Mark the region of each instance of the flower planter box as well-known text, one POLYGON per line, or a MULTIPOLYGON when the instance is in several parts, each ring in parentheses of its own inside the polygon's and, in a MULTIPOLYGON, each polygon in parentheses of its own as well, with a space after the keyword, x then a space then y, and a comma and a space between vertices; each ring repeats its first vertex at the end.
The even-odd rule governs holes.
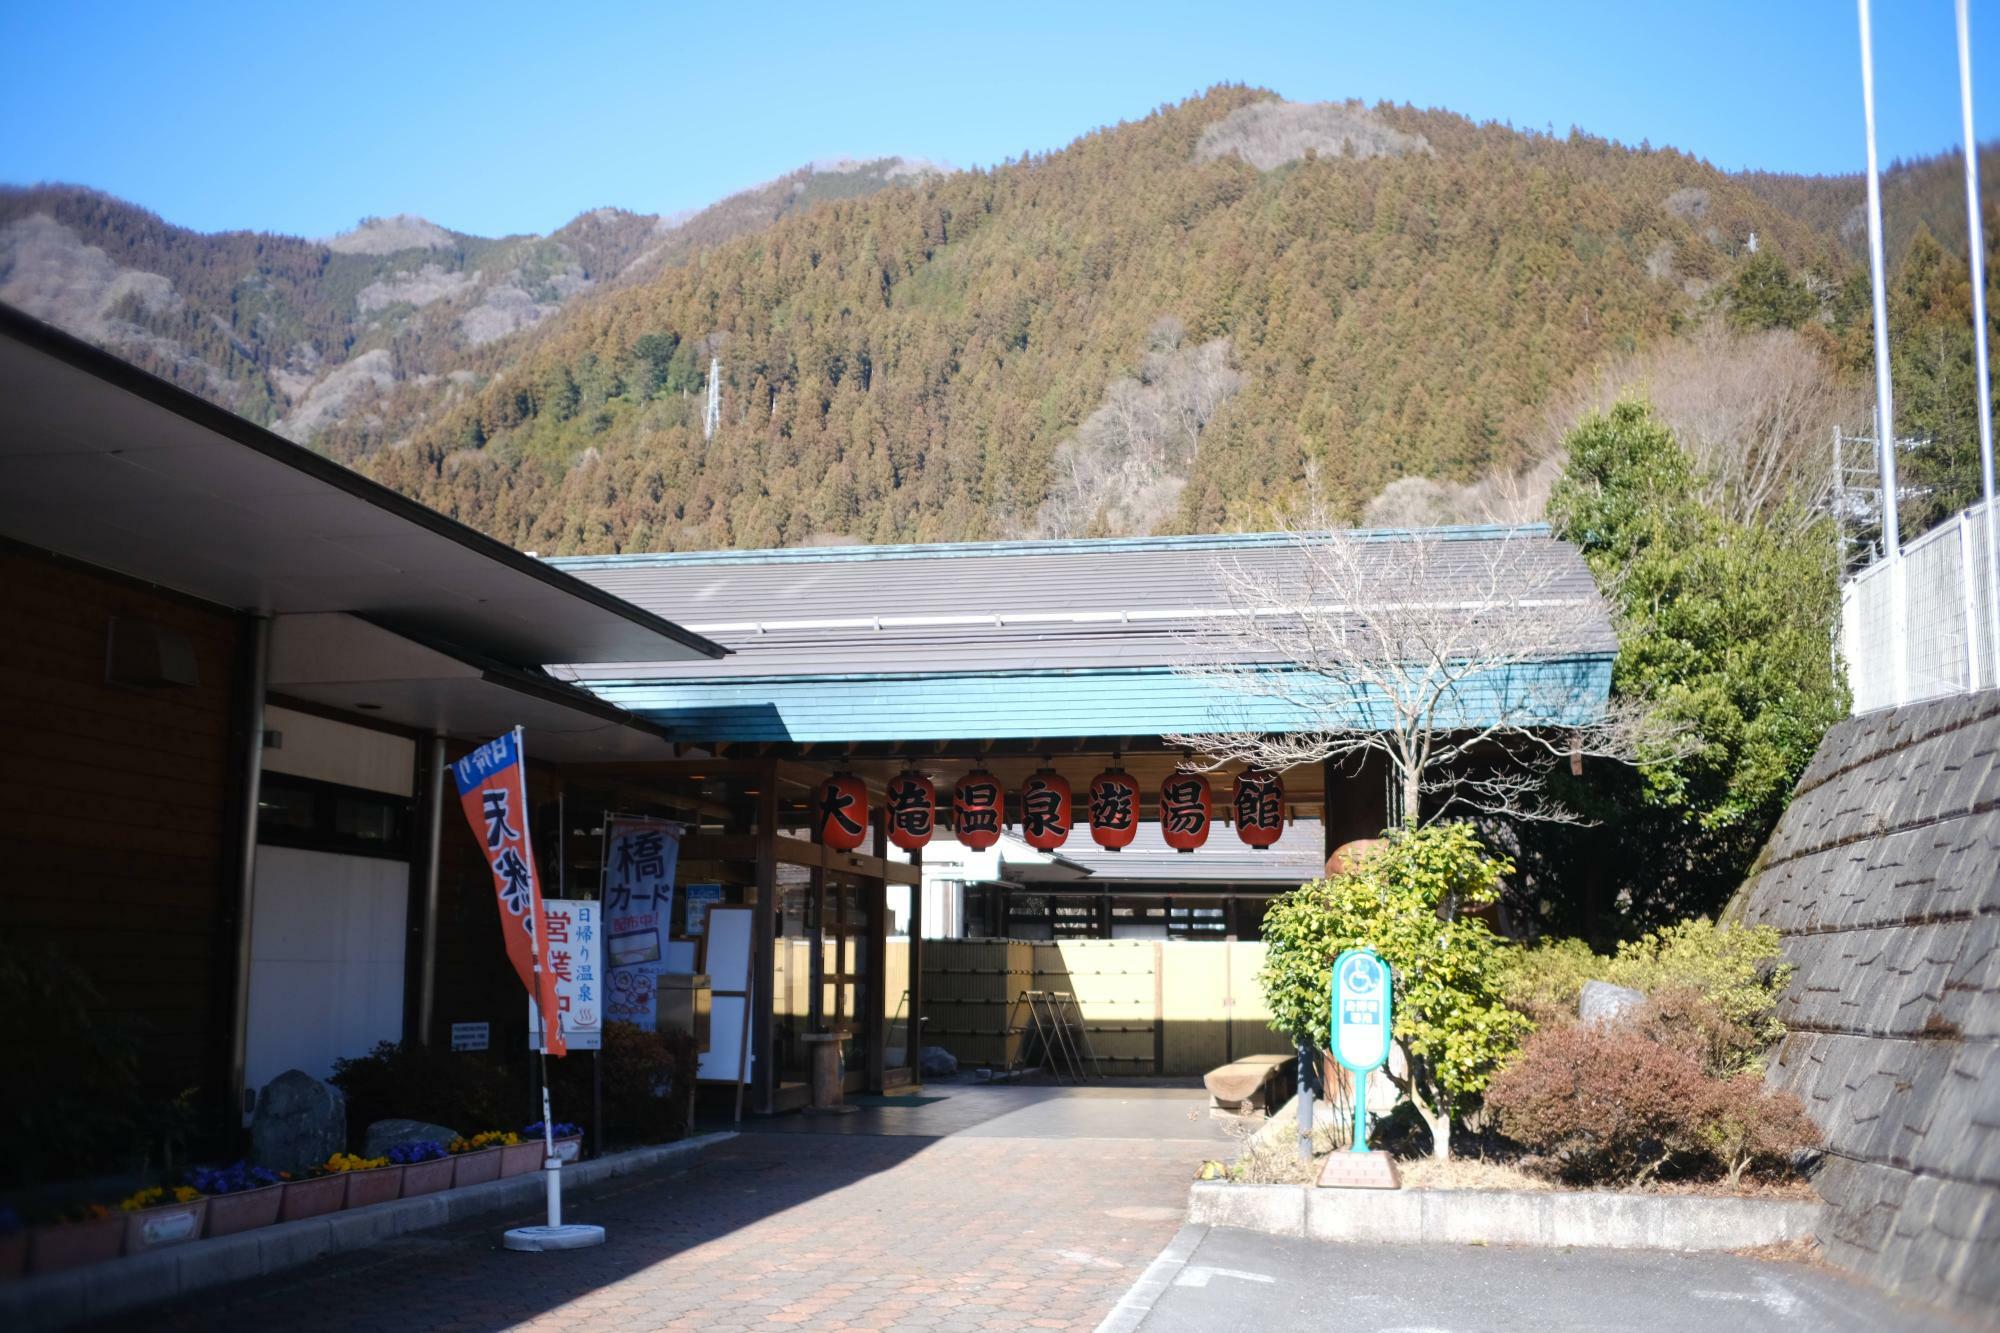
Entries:
POLYGON ((351 1209, 395 1200, 401 1196, 405 1166, 392 1164, 384 1167, 344 1173, 347 1181, 345 1207, 351 1209))
POLYGON ((582 1135, 560 1137, 555 1140, 555 1149, 558 1157, 566 1166, 581 1159, 582 1135))
POLYGON ((457 1154, 454 1158, 453 1188, 489 1182, 499 1178, 502 1165, 503 1147, 493 1147, 457 1154))
POLYGON ((118 1257, 123 1245, 125 1220, 121 1214, 88 1221, 39 1225, 30 1229, 28 1264, 31 1271, 37 1273, 58 1272, 118 1257))
POLYGON ((347 1182, 341 1174, 290 1181, 285 1184, 279 1214, 281 1221, 295 1221, 341 1210, 345 1204, 347 1182))
POLYGON ((0 1282, 19 1277, 26 1269, 28 1245, 28 1231, 18 1227, 10 1232, 0 1233, 0 1282))
POLYGON ((207 1234, 211 1237, 221 1237, 271 1225, 277 1221, 286 1186, 283 1182, 233 1193, 208 1196, 207 1234))
POLYGON ((452 1187, 457 1160, 450 1156, 422 1162, 406 1164, 401 1168, 403 1172, 401 1197, 408 1198, 441 1191, 452 1187))
POLYGON ((137 1210, 124 1214, 124 1254, 134 1255, 199 1239, 203 1234, 208 1199, 197 1198, 187 1202, 178 1202, 137 1210))
POLYGON ((532 1141, 501 1147, 501 1177, 506 1178, 530 1173, 541 1168, 544 1161, 545 1145, 540 1139, 532 1141))

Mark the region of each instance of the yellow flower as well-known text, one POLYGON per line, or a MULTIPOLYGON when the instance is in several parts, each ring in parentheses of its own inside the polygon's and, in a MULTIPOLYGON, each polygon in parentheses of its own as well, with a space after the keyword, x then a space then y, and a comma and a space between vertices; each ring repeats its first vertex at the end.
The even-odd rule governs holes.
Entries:
POLYGON ((365 1158, 355 1154, 335 1153, 327 1161, 323 1169, 326 1173, 331 1174, 374 1169, 388 1165, 388 1157, 365 1158))

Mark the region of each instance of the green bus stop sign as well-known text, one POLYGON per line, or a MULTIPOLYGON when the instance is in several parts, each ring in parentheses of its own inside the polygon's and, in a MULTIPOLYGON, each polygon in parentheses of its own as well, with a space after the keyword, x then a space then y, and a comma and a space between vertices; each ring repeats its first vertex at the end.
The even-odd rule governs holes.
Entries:
POLYGON ((1367 1153, 1365 1112, 1367 1075, 1388 1060, 1392 1025, 1392 991, 1390 967, 1376 954, 1366 948, 1345 950, 1336 958, 1332 972, 1330 1007, 1331 1048, 1340 1064, 1354 1074, 1354 1133, 1350 1151, 1367 1153))

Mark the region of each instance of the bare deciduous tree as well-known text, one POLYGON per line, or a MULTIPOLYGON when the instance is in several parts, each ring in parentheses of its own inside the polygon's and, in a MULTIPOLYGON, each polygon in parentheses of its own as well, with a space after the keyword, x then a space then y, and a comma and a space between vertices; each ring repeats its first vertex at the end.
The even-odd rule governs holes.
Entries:
POLYGON ((1803 519, 1824 508, 1831 477, 1831 441, 1834 426, 1865 424, 1869 416, 1865 392, 1846 382, 1808 336, 1788 328, 1745 333, 1711 323, 1686 338, 1666 340, 1642 352, 1609 363, 1553 402, 1547 420, 1550 452, 1560 451, 1560 439, 1588 412, 1607 410, 1618 398, 1639 392, 1689 453, 1704 480, 1703 500, 1723 516, 1739 522, 1769 522, 1787 513, 1803 519))
POLYGON ((1638 713, 1618 704, 1600 705, 1598 681, 1565 658, 1615 652, 1616 643, 1590 573, 1572 550, 1533 528, 1480 536, 1436 531, 1384 538, 1341 532, 1312 521, 1289 528, 1281 549, 1225 559, 1215 572, 1231 603, 1202 633, 1186 635, 1187 657, 1178 670, 1228 698, 1218 729, 1166 738, 1197 753, 1210 768, 1237 761, 1273 771, 1374 753, 1385 756, 1398 783, 1404 820, 1413 824, 1459 808, 1507 818, 1575 821, 1576 815, 1548 797, 1544 782, 1554 767, 1589 756, 1632 762, 1646 739, 1638 713), (1286 730, 1272 729, 1273 715, 1285 718, 1286 730))
POLYGON ((1244 377, 1229 365, 1230 346, 1226 337, 1188 346, 1180 322, 1169 315, 1153 324, 1137 376, 1123 376, 1109 384, 1103 401, 1056 450, 1050 492, 1035 520, 1040 536, 1077 537, 1098 525, 1120 535, 1150 532, 1172 512, 1189 473, 1201 432, 1226 400, 1240 389, 1244 377))

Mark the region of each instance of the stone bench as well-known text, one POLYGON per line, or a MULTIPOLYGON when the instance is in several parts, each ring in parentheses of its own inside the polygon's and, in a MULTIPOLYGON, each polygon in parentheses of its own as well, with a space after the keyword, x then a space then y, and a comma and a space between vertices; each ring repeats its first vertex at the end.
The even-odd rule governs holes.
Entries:
POLYGON ((1267 1116, 1291 1096, 1296 1078, 1296 1057, 1291 1055, 1268 1054, 1248 1056, 1210 1071, 1204 1075, 1204 1084, 1210 1095, 1210 1112, 1213 1117, 1241 1117, 1255 1114, 1267 1116))

